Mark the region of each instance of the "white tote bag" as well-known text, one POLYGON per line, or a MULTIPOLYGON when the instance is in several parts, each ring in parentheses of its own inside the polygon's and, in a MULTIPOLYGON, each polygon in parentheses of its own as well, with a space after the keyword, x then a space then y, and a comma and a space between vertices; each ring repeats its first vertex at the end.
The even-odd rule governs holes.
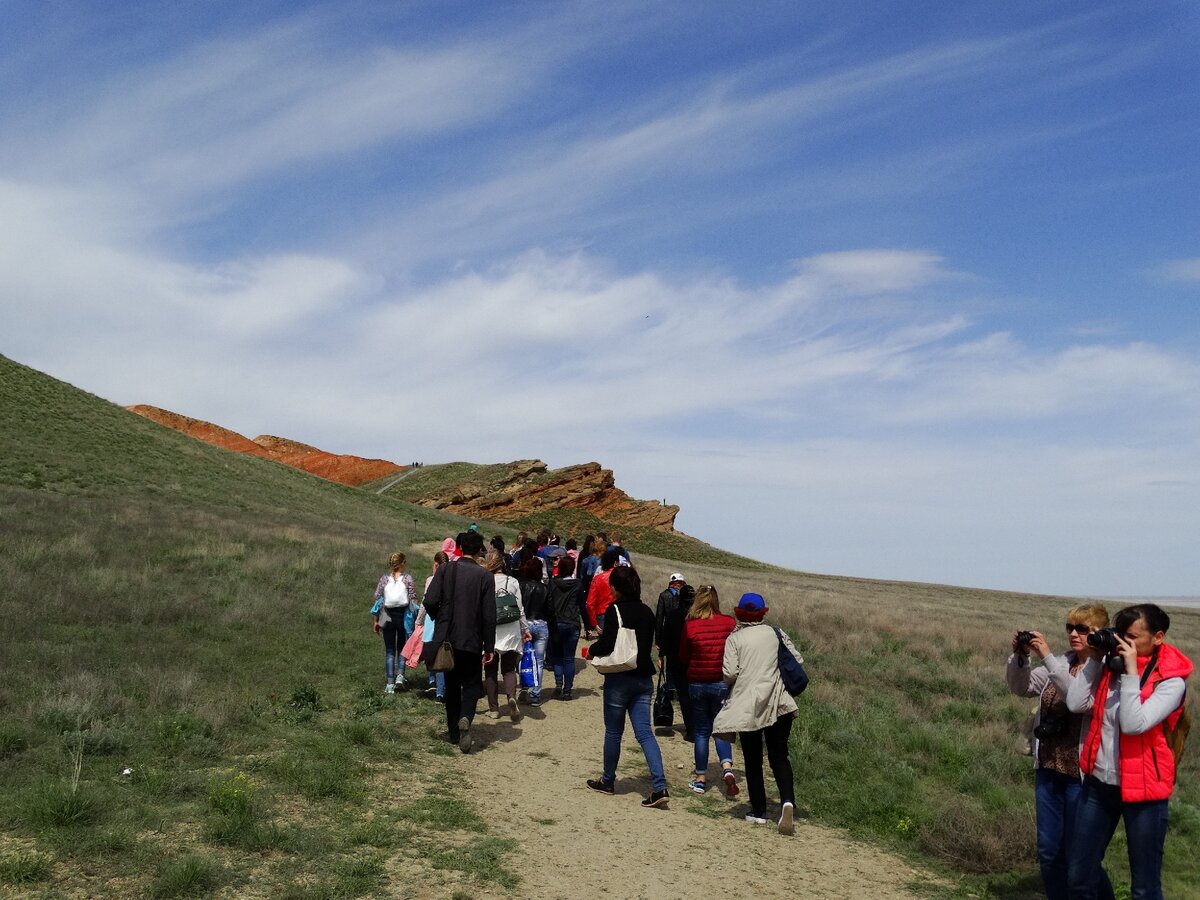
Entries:
POLYGON ((616 613, 618 626, 616 639, 612 652, 606 656, 591 659, 592 664, 601 674, 608 674, 634 670, 637 666, 638 650, 636 632, 632 629, 624 627, 619 611, 614 603, 611 608, 616 613))

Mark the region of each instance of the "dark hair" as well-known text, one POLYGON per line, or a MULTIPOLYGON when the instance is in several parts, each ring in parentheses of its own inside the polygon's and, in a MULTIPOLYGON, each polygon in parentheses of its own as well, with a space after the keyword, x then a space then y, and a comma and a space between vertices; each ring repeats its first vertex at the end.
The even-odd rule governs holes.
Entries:
POLYGON ((616 566, 621 557, 620 551, 614 549, 607 549, 600 555, 601 569, 606 571, 616 566))
POLYGON ((540 546, 544 546, 550 543, 551 536, 552 536, 549 530, 543 528, 537 534, 537 542, 540 546))
POLYGON ((523 558, 517 571, 517 578, 522 581, 541 580, 543 573, 543 567, 541 561, 538 557, 534 556, 535 557, 523 558))
POLYGON ((1145 621, 1147 629, 1152 635, 1161 631, 1165 633, 1169 630, 1170 622, 1170 616, 1156 604, 1146 603, 1131 606, 1124 608, 1117 613, 1113 621, 1114 630, 1123 636, 1130 626, 1140 619, 1145 621))
POLYGON ((446 553, 440 550, 433 555, 433 563, 438 566, 448 563, 449 559, 446 553))
POLYGON ((610 577, 610 586, 616 595, 627 601, 641 601, 641 586, 640 577, 634 568, 630 566, 622 566, 615 569, 610 577))
POLYGON ((592 547, 595 537, 594 535, 589 533, 585 537, 580 547, 580 553, 581 557, 585 557, 591 554, 592 547))
POLYGON ((477 532, 468 532, 461 535, 458 542, 463 555, 474 557, 479 555, 483 552, 484 544, 483 537, 477 532))
POLYGON ((500 535, 495 535, 490 542, 490 546, 496 549, 502 553, 505 551, 505 543, 503 539, 500 535))
POLYGON ((573 537, 567 540, 565 545, 565 549, 570 550, 575 550, 578 546, 576 541, 573 537))
POLYGON ((575 573, 576 564, 574 558, 568 556, 564 556, 559 559, 557 567, 557 575, 560 577, 567 577, 575 573))

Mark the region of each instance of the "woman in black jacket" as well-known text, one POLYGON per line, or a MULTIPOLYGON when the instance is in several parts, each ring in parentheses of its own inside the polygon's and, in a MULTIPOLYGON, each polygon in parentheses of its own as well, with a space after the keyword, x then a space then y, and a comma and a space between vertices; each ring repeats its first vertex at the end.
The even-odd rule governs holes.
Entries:
POLYGON ((652 791, 642 802, 643 807, 658 808, 667 807, 669 797, 661 753, 651 726, 651 710, 653 690, 653 672, 652 651, 654 646, 655 618, 653 612, 641 602, 639 576, 632 567, 615 567, 610 582, 615 601, 607 612, 601 637, 589 648, 588 657, 594 660, 609 656, 615 650, 619 629, 633 629, 636 639, 636 659, 632 669, 605 674, 603 693, 605 734, 603 753, 603 773, 599 779, 589 779, 586 786, 601 793, 614 794, 616 770, 619 760, 626 715, 628 716, 649 768, 652 781, 652 791))

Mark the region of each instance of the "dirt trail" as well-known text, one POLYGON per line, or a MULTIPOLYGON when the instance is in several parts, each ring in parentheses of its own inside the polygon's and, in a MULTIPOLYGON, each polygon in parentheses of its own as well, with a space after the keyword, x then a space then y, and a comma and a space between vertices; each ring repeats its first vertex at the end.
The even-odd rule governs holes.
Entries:
MULTIPOLYGON (((798 820, 795 837, 779 836, 774 825, 753 827, 742 818, 748 810, 745 790, 732 802, 713 786, 701 797, 686 787, 692 768, 692 745, 682 741, 682 731, 656 730, 672 796, 669 810, 642 809, 638 803, 649 790, 649 775, 639 747, 627 726, 614 797, 587 790, 584 779, 599 776, 603 733, 599 674, 580 660, 574 702, 547 699, 538 710, 522 704, 525 715, 520 724, 478 716, 473 733, 482 749, 459 760, 477 809, 487 818, 492 832, 516 838, 523 844, 513 864, 522 876, 519 896, 552 898, 594 895, 622 898, 670 898, 702 896, 864 898, 916 897, 908 885, 939 880, 895 856, 850 839, 843 832, 798 820)), ((767 766, 768 814, 779 809, 767 766)), ((804 807, 803 772, 797 773, 798 805, 804 807)), ((740 750, 735 747, 735 763, 741 780, 740 750)), ((503 892, 482 891, 479 896, 506 896, 503 892)), ((713 755, 710 780, 719 767, 713 755)))

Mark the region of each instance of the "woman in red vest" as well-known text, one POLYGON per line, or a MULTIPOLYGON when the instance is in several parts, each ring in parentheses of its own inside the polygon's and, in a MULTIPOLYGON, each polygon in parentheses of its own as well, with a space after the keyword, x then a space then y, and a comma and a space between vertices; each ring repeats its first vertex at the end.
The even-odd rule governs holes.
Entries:
MULTIPOLYGON (((1091 711, 1092 721, 1080 752, 1080 770, 1085 774, 1068 861, 1068 886, 1072 900, 1083 900, 1097 896, 1102 861, 1119 819, 1125 820, 1133 900, 1161 900, 1162 855, 1168 822, 1168 800, 1175 784, 1176 760, 1167 739, 1183 713, 1187 679, 1194 664, 1177 649, 1165 643, 1170 617, 1155 604, 1140 604, 1123 609, 1114 617, 1114 645, 1104 660, 1090 658, 1068 690, 1067 705, 1072 712, 1091 711)), ((1105 632, 1100 632, 1088 639, 1092 643, 1105 632)))

